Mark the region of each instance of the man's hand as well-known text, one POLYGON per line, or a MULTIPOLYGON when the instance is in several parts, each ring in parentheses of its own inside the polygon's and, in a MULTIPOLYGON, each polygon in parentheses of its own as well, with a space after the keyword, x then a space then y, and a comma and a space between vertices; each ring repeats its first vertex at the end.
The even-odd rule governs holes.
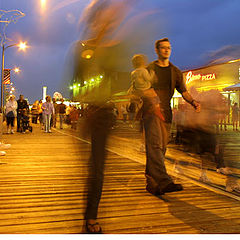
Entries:
POLYGON ((201 111, 201 107, 200 103, 194 100, 191 102, 191 104, 194 108, 196 111, 196 112, 200 112, 201 111))

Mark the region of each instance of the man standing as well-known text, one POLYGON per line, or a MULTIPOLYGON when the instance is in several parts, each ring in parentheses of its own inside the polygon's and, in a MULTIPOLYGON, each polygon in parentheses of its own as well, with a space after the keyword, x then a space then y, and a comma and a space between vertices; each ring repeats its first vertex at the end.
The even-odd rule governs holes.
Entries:
POLYGON ((23 95, 20 95, 18 100, 17 101, 18 106, 17 109, 17 132, 21 131, 20 130, 20 120, 23 115, 24 110, 27 110, 28 112, 29 108, 27 101, 25 100, 23 95))
POLYGON ((194 100, 187 90, 183 78, 181 71, 168 60, 171 54, 171 45, 167 37, 162 39, 157 40, 155 44, 155 50, 158 56, 158 60, 154 61, 148 67, 148 69, 152 69, 155 73, 156 77, 156 81, 152 86, 160 99, 162 111, 163 111, 165 121, 163 121, 153 113, 143 108, 143 118, 145 131, 146 145, 147 163, 146 165, 147 191, 155 195, 163 194, 169 192, 181 191, 183 189, 181 184, 175 184, 167 173, 164 162, 167 143, 169 138, 172 119, 172 110, 170 104, 175 88, 181 94, 185 101, 189 102, 198 112, 200 109, 200 104, 194 100))

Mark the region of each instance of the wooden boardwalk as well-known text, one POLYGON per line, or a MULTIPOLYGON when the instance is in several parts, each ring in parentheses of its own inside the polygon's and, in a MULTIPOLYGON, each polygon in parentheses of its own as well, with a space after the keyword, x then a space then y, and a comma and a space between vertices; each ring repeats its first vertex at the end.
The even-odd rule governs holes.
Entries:
MULTIPOLYGON (((39 127, 34 127, 33 133, 6 135, 2 135, 5 142, 13 144, 5 156, 0 158, 1 173, 0 178, 0 234, 12 233, 37 234, 54 234, 83 233, 83 214, 85 206, 86 192, 85 186, 87 162, 90 147, 88 143, 55 130, 50 134, 41 132, 39 127)), ((127 158, 122 157, 112 152, 108 152, 103 193, 99 209, 99 221, 103 228, 104 233, 240 233, 240 205, 238 201, 216 193, 183 179, 174 179, 185 187, 183 192, 167 194, 161 198, 154 197, 145 191, 144 165, 127 158)))

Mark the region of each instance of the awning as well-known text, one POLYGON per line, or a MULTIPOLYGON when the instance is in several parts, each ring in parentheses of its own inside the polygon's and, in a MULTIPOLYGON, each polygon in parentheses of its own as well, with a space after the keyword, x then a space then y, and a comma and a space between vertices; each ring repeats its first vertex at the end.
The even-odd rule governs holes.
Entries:
POLYGON ((227 87, 222 90, 224 91, 239 91, 240 89, 240 83, 233 85, 227 87))

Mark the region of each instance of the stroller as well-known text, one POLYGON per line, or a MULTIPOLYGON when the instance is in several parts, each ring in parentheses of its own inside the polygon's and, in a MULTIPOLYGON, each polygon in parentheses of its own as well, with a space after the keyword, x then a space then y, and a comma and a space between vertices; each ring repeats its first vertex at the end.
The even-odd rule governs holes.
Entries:
POLYGON ((27 129, 30 132, 32 132, 32 125, 31 127, 29 123, 30 123, 29 117, 26 110, 24 108, 22 111, 21 109, 20 118, 20 126, 19 131, 23 133, 25 133, 27 129))

